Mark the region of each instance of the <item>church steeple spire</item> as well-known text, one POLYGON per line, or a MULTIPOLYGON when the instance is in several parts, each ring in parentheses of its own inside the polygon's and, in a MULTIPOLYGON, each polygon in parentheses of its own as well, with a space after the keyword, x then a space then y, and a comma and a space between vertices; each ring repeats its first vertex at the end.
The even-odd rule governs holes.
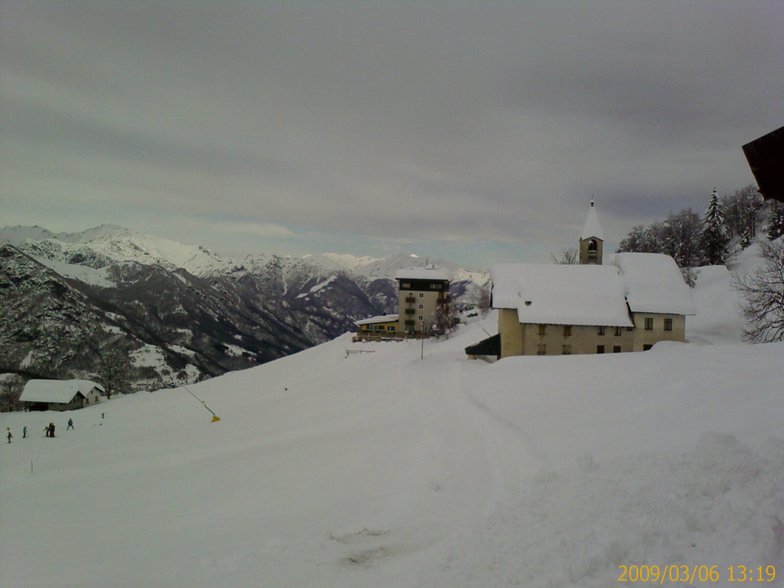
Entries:
POLYGON ((590 204, 589 212, 582 230, 579 242, 579 264, 602 264, 604 234, 597 215, 594 201, 592 197, 590 204))

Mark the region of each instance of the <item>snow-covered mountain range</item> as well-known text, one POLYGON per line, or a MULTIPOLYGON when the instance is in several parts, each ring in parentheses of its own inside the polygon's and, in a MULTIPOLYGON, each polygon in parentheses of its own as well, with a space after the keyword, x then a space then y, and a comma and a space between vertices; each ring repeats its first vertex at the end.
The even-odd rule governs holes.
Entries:
MULTIPOLYGON (((352 329, 354 320, 396 311, 396 286, 393 278, 395 270, 425 264, 428 260, 402 255, 381 259, 333 253, 302 257, 261 254, 235 258, 220 256, 201 246, 185 244, 139 233, 117 225, 103 225, 77 233, 54 233, 40 226, 0 228, 0 287, 4 293, 0 301, 0 371, 47 377, 92 376, 105 349, 117 347, 131 355, 137 387, 159 386, 192 381, 269 361, 326 341, 352 329)), ((445 261, 436 262, 454 273, 453 296, 470 302, 488 279, 485 273, 467 271, 445 261)))

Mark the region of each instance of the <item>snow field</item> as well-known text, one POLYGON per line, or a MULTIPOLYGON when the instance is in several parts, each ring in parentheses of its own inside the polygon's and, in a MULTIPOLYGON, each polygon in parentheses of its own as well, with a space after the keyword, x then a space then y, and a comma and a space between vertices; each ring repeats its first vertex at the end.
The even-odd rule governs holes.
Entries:
MULTIPOLYGON (((492 363, 466 360, 462 349, 495 328, 493 315, 464 327, 450 340, 424 343, 424 360, 419 342, 353 344, 350 335, 277 361, 188 387, 223 419, 211 425, 211 414, 183 388, 121 397, 73 413, 16 413, 0 415, 0 426, 12 428, 15 442, 0 449, 0 586, 119 586, 434 587, 601 587, 618 585, 618 564, 778 564, 777 588, 784 585, 784 451, 783 344, 743 346, 719 317, 704 317, 708 330, 691 329, 687 335, 701 344, 659 344, 648 352, 599 356, 523 357, 492 363), (57 439, 44 439, 42 429, 50 420, 57 424, 57 439), (65 431, 67 417, 74 417, 76 431, 65 431), (346 348, 373 351, 346 357, 346 348), (28 425, 28 439, 21 439, 21 426, 28 425)), ((730 586, 725 569, 717 586, 730 586)))

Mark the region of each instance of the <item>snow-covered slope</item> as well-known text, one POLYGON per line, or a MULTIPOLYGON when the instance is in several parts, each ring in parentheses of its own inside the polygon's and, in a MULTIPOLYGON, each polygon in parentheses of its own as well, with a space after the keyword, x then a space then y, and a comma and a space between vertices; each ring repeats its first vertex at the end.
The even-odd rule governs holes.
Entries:
POLYGON ((0 230, 0 242, 7 242, 42 260, 50 259, 62 263, 89 265, 98 268, 113 262, 131 262, 160 265, 168 269, 182 268, 195 275, 201 276, 222 271, 232 266, 232 261, 220 257, 200 246, 182 244, 174 241, 140 233, 115 225, 102 225, 76 233, 53 233, 40 227, 7 227, 0 230))
MULTIPOLYGON (((353 344, 348 336, 252 369, 232 373, 191 386, 201 402, 182 389, 122 397, 73 413, 16 413, 0 415, 0 428, 10 427, 15 439, 0 449, 0 586, 273 586, 494 588, 511 586, 603 588, 618 585, 619 565, 644 564, 717 565, 721 580, 709 585, 730 587, 727 565, 778 565, 775 586, 784 587, 784 441, 781 433, 784 344, 658 344, 649 352, 600 356, 518 357, 491 363, 466 360, 462 349, 494 331, 493 315, 444 341, 353 344), (57 425, 57 438, 45 439, 40 429, 51 420, 57 425), (64 431, 69 416, 75 420, 75 431, 64 431), (223 419, 211 424, 207 407, 223 419)), ((709 333, 690 329, 690 338, 710 341, 714 328, 709 333)))

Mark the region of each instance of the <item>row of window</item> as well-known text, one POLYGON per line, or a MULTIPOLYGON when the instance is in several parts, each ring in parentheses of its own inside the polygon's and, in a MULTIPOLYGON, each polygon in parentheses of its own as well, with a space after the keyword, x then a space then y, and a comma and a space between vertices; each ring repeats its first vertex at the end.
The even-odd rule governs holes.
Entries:
MULTIPOLYGON (((539 343, 537 347, 537 355, 547 355, 547 345, 539 343)), ((562 347, 562 355, 572 355, 572 346, 565 343, 562 347)), ((597 345, 596 350, 596 354, 603 354, 607 351, 605 345, 597 345)), ((619 353, 623 351, 620 345, 616 345, 612 346, 612 353, 619 353)), ((651 349, 652 345, 647 344, 642 347, 644 351, 651 349)))
POLYGON ((386 331, 393 332, 397 329, 395 325, 365 325, 363 330, 372 331, 386 331))
MULTIPOLYGON (((644 329, 647 331, 652 331, 654 327, 654 317, 646 317, 644 321, 644 329)), ((665 332, 669 332, 673 330, 673 318, 663 318, 664 323, 663 326, 665 332)))
MULTIPOLYGON (((673 318, 663 318, 664 323, 663 327, 665 332, 671 332, 673 329, 673 318)), ((644 329, 647 331, 653 331, 654 320, 652 317, 645 317, 644 329)), ((572 335, 572 325, 567 325, 563 327, 563 337, 569 337, 572 335)), ((548 325, 540 324, 538 327, 538 332, 539 336, 545 336, 547 333, 547 329, 548 325)), ((600 326, 596 328, 598 336, 605 336, 607 327, 600 326)), ((614 336, 621 336, 624 330, 624 327, 616 326, 614 329, 614 336)), ((625 330, 629 332, 633 331, 634 327, 625 327, 625 330)))
MULTIPOLYGON (((440 291, 444 289, 443 285, 439 283, 429 283, 429 290, 438 290, 440 291)), ((412 288, 412 284, 409 282, 401 282, 400 287, 402 289, 406 289, 410 290, 412 288)), ((422 296, 421 292, 419 296, 422 296)))

